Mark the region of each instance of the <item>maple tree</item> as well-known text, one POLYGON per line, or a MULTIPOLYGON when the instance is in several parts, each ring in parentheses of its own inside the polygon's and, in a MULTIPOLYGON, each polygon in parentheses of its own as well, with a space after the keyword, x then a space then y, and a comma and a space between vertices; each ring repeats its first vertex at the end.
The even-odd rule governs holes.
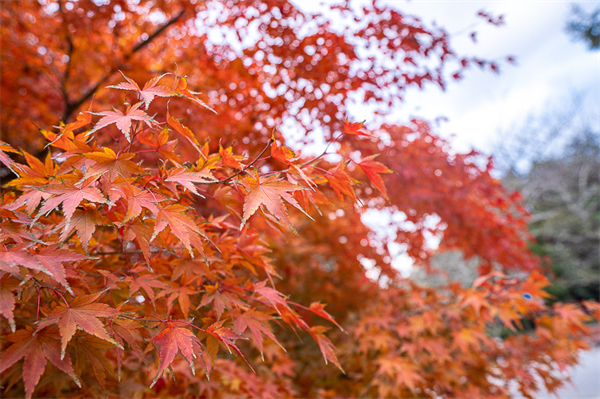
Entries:
POLYGON ((472 64, 497 70, 497 63, 454 54, 445 32, 377 3, 358 9, 349 4, 331 6, 332 15, 357 21, 339 33, 324 16, 304 13, 291 3, 279 0, 234 2, 150 1, 83 2, 51 1, 2 3, 1 14, 1 94, 20 93, 3 104, 0 162, 15 178, 4 184, 0 209, 0 308, 2 336, 1 388, 5 397, 234 397, 508 397, 510 382, 529 398, 539 389, 535 373, 550 392, 566 381, 560 370, 577 362, 577 352, 586 347, 588 313, 600 319, 598 303, 545 305, 547 281, 539 272, 540 262, 527 248, 527 215, 517 194, 508 193, 489 173, 493 165, 478 154, 454 154, 424 120, 370 128, 342 109, 357 92, 383 115, 398 105, 406 88, 429 83, 444 86, 448 68, 455 79, 472 64), (441 246, 479 259, 481 277, 468 289, 455 284, 433 290, 402 278, 392 265, 392 241, 402 245, 414 262, 426 268, 432 252, 426 237, 442 236, 441 246), (388 219, 392 235, 376 238, 362 217, 366 208, 399 216, 388 219), (318 129, 329 143, 322 155, 303 155, 300 151, 318 129), (365 66, 356 48, 372 45, 382 52, 365 66), (295 142, 281 132, 287 122, 306 134, 295 142), (225 44, 210 38, 216 31, 233 37, 225 44), (492 335, 496 326, 509 331, 503 338, 492 335), (367 264, 377 277, 366 278, 367 264))

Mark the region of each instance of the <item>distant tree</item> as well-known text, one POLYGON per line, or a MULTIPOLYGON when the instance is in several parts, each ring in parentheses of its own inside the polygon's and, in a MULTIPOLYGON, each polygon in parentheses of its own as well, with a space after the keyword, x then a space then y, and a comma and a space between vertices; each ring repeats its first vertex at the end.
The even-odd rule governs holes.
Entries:
POLYGON ((497 168, 503 176, 503 182, 508 189, 521 192, 532 216, 528 227, 536 241, 533 250, 548 259, 553 281, 551 293, 561 300, 599 299, 600 295, 600 260, 598 256, 600 221, 600 183, 598 173, 600 169, 600 132, 591 127, 590 119, 583 116, 586 112, 580 110, 584 103, 580 97, 564 112, 537 118, 529 118, 522 128, 516 129, 511 139, 504 134, 494 150, 497 168))
POLYGON ((588 13, 578 5, 573 5, 572 8, 570 18, 566 26, 566 30, 574 40, 586 42, 591 50, 598 50, 600 47, 600 7, 588 13))

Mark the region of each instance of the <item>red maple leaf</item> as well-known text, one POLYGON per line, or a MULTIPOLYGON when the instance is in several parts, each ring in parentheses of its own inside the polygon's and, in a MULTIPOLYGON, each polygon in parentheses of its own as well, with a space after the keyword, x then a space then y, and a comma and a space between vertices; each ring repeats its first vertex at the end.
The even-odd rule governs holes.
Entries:
POLYGON ((66 182, 60 185, 59 184, 51 185, 43 189, 44 192, 55 195, 57 195, 46 200, 39 211, 39 215, 46 215, 56 208, 61 204, 66 221, 69 222, 75 210, 84 199, 91 202, 102 203, 108 203, 98 188, 90 186, 94 183, 94 177, 76 185, 66 182))
MULTIPOLYGON (((243 354, 236 345, 234 341, 238 339, 243 338, 227 327, 222 327, 225 321, 223 320, 213 324, 206 329, 206 333, 215 338, 220 342, 227 348, 229 352, 233 354, 232 350, 240 356, 253 371, 253 369, 246 359, 243 354)), ((210 348, 208 352, 211 352, 210 348)))
POLYGON ((9 322, 12 331, 15 332, 16 327, 14 319, 15 297, 7 285, 3 280, 0 284, 0 312, 9 322))
POLYGON ((0 163, 4 164, 4 165, 14 173, 17 174, 17 172, 12 168, 21 169, 21 166, 13 161, 9 156, 4 153, 9 152, 20 154, 20 152, 14 149, 9 145, 1 141, 0 142, 0 163))
POLYGON ((139 216, 142 212, 142 208, 146 208, 155 215, 158 215, 159 209, 157 206, 160 201, 164 200, 164 196, 159 193, 155 193, 149 190, 143 189, 131 184, 128 180, 124 180, 122 183, 120 182, 111 189, 111 200, 115 202, 122 198, 126 199, 127 207, 127 213, 121 223, 121 227, 126 222, 139 216))
POLYGON ((310 217, 293 197, 290 193, 297 190, 302 190, 303 188, 290 183, 284 180, 279 180, 277 175, 265 178, 256 174, 243 179, 241 183, 248 191, 245 198, 243 218, 240 228, 241 230, 247 221, 258 209, 262 204, 276 219, 293 228, 287 214, 287 210, 282 199, 295 207, 310 217))
POLYGON ((67 306, 61 304, 56 307, 45 319, 38 322, 37 332, 53 324, 58 324, 61 337, 61 360, 65 357, 67 345, 75 333, 77 326, 89 334, 105 340, 122 349, 121 345, 112 339, 108 334, 104 326, 97 317, 110 317, 114 316, 119 312, 107 305, 102 303, 94 303, 104 292, 98 293, 75 298, 73 302, 67 306))
POLYGON ((334 319, 329 313, 324 310, 324 305, 318 302, 312 302, 309 308, 310 311, 327 320, 333 323, 339 328, 343 331, 345 331, 334 319))
POLYGON ((332 362, 342 371, 345 375, 345 373, 338 360, 334 350, 335 348, 331 342, 324 334, 328 329, 322 326, 314 326, 310 328, 309 332, 314 339, 317 343, 324 357, 326 365, 328 361, 332 362))
POLYGON ((212 303, 217 314, 217 318, 220 319, 225 309, 232 309, 240 304, 238 300, 237 302, 234 296, 230 295, 226 292, 223 292, 218 289, 218 283, 213 286, 208 285, 204 285, 205 290, 206 288, 207 293, 202 299, 198 307, 202 307, 212 303))
POLYGON ((155 275, 147 275, 149 274, 138 277, 129 276, 123 280, 130 283, 129 294, 130 297, 142 288, 146 293, 154 305, 155 297, 153 288, 157 288, 162 290, 167 289, 167 286, 162 282, 158 280, 159 276, 155 275))
POLYGON ((60 347, 58 332, 56 328, 39 329, 35 332, 32 327, 28 326, 26 328, 18 331, 8 336, 8 340, 13 344, 4 351, 2 355, 2 362, 0 362, 0 372, 3 372, 23 357, 25 357, 23 368, 23 378, 25 385, 26 397, 31 398, 32 394, 44 371, 48 360, 60 370, 68 374, 81 389, 81 384, 72 367, 71 360, 68 354, 59 355, 60 347))
POLYGON ((177 95, 173 90, 161 85, 157 85, 160 80, 165 76, 169 74, 168 73, 155 77, 145 83, 144 88, 140 89, 139 85, 134 80, 129 78, 120 71, 127 82, 122 82, 116 85, 107 86, 107 88, 111 88, 125 90, 130 90, 138 92, 139 97, 146 106, 147 110, 154 97, 169 97, 177 95))
POLYGON ((188 216, 184 213, 190 208, 177 204, 172 204, 160 210, 156 218, 154 231, 150 241, 152 241, 167 225, 171 228, 171 232, 181 241, 193 257, 192 244, 202 255, 203 251, 203 246, 198 235, 204 235, 200 230, 196 223, 188 216))
POLYGON ((25 204, 25 208, 28 215, 32 215, 32 214, 43 199, 47 199, 51 195, 34 188, 30 190, 25 192, 14 202, 3 207, 8 210, 16 210, 25 204))
POLYGON ((73 295, 73 293, 66 279, 66 275, 64 267, 61 263, 66 262, 74 262, 86 259, 88 258, 83 255, 63 249, 59 249, 58 245, 53 245, 45 248, 36 254, 36 257, 40 264, 47 270, 49 275, 62 285, 73 295))
POLYGON ((82 207, 85 209, 77 209, 68 223, 66 223, 61 233, 60 238, 61 241, 65 242, 74 229, 86 253, 89 251, 89 242, 96 229, 96 225, 109 225, 112 223, 93 207, 93 205, 86 204, 82 207))
POLYGON ((178 183, 186 188, 196 195, 200 195, 193 183, 204 183, 218 181, 212 174, 209 170, 192 171, 182 167, 180 168, 175 168, 168 171, 168 176, 164 181, 178 183))
POLYGON ((283 348, 283 346, 277 341, 268 324, 272 317, 265 313, 251 309, 242 314, 237 308, 231 313, 234 320, 234 329, 237 334, 242 334, 247 329, 249 329, 263 357, 263 335, 265 335, 271 339, 283 348))
POLYGON ((285 296, 278 291, 270 287, 266 286, 266 280, 258 283, 254 284, 254 291, 262 296, 279 312, 278 305, 279 305, 289 309, 289 306, 286 300, 285 296))
POLYGON ((92 114, 103 116, 96 124, 94 128, 87 134, 89 135, 111 124, 115 123, 117 127, 123 134, 129 142, 131 142, 130 131, 132 122, 135 120, 145 122, 150 127, 157 122, 143 111, 139 109, 143 102, 140 102, 132 106, 128 106, 124 113, 116 109, 113 111, 108 111, 92 114))
POLYGON ((149 388, 152 388, 158 379, 173 361, 179 351, 188 362, 193 374, 195 374, 194 359, 198 358, 203 364, 202 357, 196 355, 196 353, 201 354, 201 342, 186 326, 188 325, 175 321, 166 323, 166 327, 157 334, 151 341, 160 346, 159 359, 159 367, 158 372, 149 388))
POLYGON ((3 270, 14 275, 15 273, 20 274, 15 266, 22 266, 34 270, 42 271, 48 274, 51 274, 30 252, 26 250, 26 244, 19 244, 8 249, 4 246, 0 246, 0 270, 3 270))

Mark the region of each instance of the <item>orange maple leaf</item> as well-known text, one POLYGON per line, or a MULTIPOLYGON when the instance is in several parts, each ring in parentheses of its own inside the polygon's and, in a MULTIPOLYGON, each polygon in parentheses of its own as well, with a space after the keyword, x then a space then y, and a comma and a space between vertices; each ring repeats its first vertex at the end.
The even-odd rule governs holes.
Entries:
POLYGON ((326 176, 326 178, 332 188, 342 203, 344 200, 343 194, 353 199, 353 201, 356 201, 356 197, 354 191, 352 187, 354 180, 349 177, 344 171, 345 167, 345 163, 340 163, 335 167, 329 170, 326 176))
POLYGON ((177 119, 171 116, 167 107, 167 124, 172 127, 180 134, 189 141, 196 150, 201 154, 200 144, 196 138, 194 134, 189 128, 185 126, 177 119))
POLYGON ((181 161, 179 157, 173 150, 177 144, 179 140, 169 140, 169 130, 165 127, 156 137, 151 131, 143 131, 138 135, 137 140, 139 143, 147 145, 155 149, 161 155, 177 164, 181 164, 181 161))
POLYGON ((221 157, 221 161, 223 165, 228 166, 235 169, 241 169, 243 167, 239 161, 243 160, 244 157, 233 154, 233 150, 231 146, 225 149, 219 143, 219 154, 221 157))
POLYGON ((216 114, 219 114, 209 106, 203 101, 194 96, 201 93, 191 91, 187 89, 187 77, 183 76, 178 79, 175 88, 175 92, 180 95, 186 97, 205 108, 211 111, 216 114))
POLYGON ((136 156, 136 154, 130 153, 121 153, 117 155, 113 150, 108 147, 103 147, 103 152, 98 151, 82 154, 87 158, 97 162, 85 172, 85 178, 89 178, 95 176, 108 172, 110 182, 111 181, 120 174, 124 177, 128 177, 135 173, 139 174, 143 173, 143 169, 130 160, 136 156))
POLYGON ((273 136, 272 140, 271 151, 271 156, 276 159, 284 163, 289 165, 294 161, 298 159, 295 153, 290 149, 284 146, 278 146, 273 136))
POLYGON ((383 164, 379 162, 373 160, 379 155, 377 154, 363 159, 358 165, 362 169, 369 179, 374 186, 384 195, 386 199, 389 199, 387 193, 385 185, 380 175, 382 173, 393 173, 393 171, 388 168, 383 164))
POLYGON ((347 118, 344 125, 344 133, 346 134, 363 136, 373 138, 377 138, 373 135, 365 132, 361 129, 363 129, 363 125, 365 121, 361 122, 350 123, 348 118, 347 118))
POLYGON ((278 146, 274 138, 273 139, 271 150, 271 156, 276 159, 286 164, 290 167, 292 171, 298 174, 307 184, 310 187, 317 186, 306 174, 301 168, 293 163, 295 161, 299 158, 292 150, 284 146, 278 146))
POLYGON ((92 123, 92 101, 89 106, 88 111, 82 112, 79 113, 75 121, 64 126, 61 120, 61 129, 58 135, 49 132, 43 133, 46 138, 51 142, 47 145, 51 145, 65 149, 73 149, 74 145, 71 140, 74 138, 74 131, 80 128, 92 123))

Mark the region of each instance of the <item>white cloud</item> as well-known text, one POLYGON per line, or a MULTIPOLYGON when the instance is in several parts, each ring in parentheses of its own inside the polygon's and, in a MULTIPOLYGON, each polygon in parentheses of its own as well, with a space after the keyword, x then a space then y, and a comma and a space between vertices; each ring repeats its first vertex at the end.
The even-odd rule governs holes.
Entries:
POLYGON ((459 2, 455 1, 427 2, 422 1, 397 4, 403 11, 421 16, 423 21, 427 23, 434 20, 450 32, 464 31, 453 39, 457 51, 496 59, 509 55, 515 55, 519 64, 515 66, 505 65, 500 75, 472 70, 465 74, 465 79, 449 86, 446 92, 430 88, 424 92, 410 91, 406 97, 407 111, 432 119, 440 115, 448 117, 449 121, 441 126, 439 132, 445 136, 456 133, 455 148, 464 151, 474 147, 489 152, 491 140, 501 131, 517 124, 530 114, 542 112, 548 106, 558 107, 571 101, 573 93, 586 93, 586 100, 598 108, 600 87, 600 60, 598 52, 589 52, 582 43, 573 43, 563 31, 569 14, 570 4, 566 2, 459 2), (478 27, 478 44, 470 43, 468 27, 475 18, 474 14, 480 9, 505 15, 506 25, 498 28, 484 25, 478 27))

